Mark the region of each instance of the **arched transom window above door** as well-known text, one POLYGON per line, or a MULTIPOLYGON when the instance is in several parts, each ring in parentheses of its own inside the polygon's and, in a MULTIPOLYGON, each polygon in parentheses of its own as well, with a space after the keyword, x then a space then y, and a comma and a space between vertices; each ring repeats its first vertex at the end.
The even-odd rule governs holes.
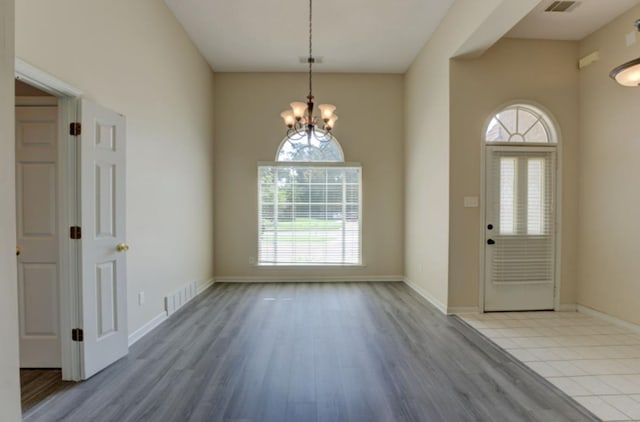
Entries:
POLYGON ((557 143, 557 138, 553 123, 546 113, 534 106, 526 104, 514 104, 504 108, 493 116, 489 122, 485 134, 485 142, 490 143, 531 144, 553 144, 557 143))

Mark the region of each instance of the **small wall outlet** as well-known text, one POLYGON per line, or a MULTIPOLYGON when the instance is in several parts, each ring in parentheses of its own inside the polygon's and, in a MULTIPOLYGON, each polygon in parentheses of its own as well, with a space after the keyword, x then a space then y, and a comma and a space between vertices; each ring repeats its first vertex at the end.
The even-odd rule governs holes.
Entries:
POLYGON ((255 265, 256 261, 255 263, 255 257, 251 256, 248 259, 250 265, 255 265))
POLYGON ((145 301, 145 293, 142 291, 138 293, 138 302, 139 306, 140 306, 144 305, 145 301))

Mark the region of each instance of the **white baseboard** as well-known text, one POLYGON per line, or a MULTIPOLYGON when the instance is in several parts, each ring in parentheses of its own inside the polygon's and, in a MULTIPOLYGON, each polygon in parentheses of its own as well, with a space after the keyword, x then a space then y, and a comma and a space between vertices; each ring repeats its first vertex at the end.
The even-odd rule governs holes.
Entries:
POLYGON ((602 312, 593 309, 582 305, 577 305, 578 312, 597 318, 612 324, 620 327, 625 328, 637 334, 640 334, 640 325, 626 321, 602 312))
POLYGON ((214 284, 215 280, 212 278, 208 280, 201 284, 197 284, 196 293, 196 295, 200 295, 208 289, 214 284))
POLYGON ((128 343, 129 347, 130 347, 155 328, 165 321, 168 317, 166 312, 162 312, 162 313, 158 315, 128 336, 128 343))
POLYGON ((339 276, 227 276, 215 277, 215 283, 267 283, 290 282, 403 282, 403 276, 344 276, 339 276))
POLYGON ((561 312, 576 312, 578 309, 576 304, 560 304, 559 309, 557 309, 561 312))
MULTIPOLYGON (((167 311, 165 311, 153 318, 141 327, 132 333, 128 337, 128 343, 129 347, 130 347, 151 331, 158 326, 163 322, 168 319, 169 315, 167 311)), ((214 280, 210 279, 202 284, 196 284, 194 297, 203 293, 214 284, 214 280)), ((183 290, 187 287, 184 287, 178 291, 183 290)), ((187 303, 188 302, 184 302, 180 307, 187 303)), ((192 297, 190 300, 194 298, 192 297)))
POLYGON ((429 302, 445 315, 447 314, 447 306, 434 297, 430 294, 422 289, 408 279, 408 278, 404 278, 404 283, 429 302))
POLYGON ((447 312, 448 315, 453 315, 469 313, 479 313, 479 309, 476 305, 476 307, 448 307, 447 312))

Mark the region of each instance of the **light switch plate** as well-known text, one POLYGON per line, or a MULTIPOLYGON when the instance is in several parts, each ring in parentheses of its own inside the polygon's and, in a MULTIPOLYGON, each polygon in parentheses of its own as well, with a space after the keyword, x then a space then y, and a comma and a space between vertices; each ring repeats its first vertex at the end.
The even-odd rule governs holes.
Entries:
POLYGON ((465 196, 464 199, 464 207, 467 208, 474 208, 479 206, 479 198, 476 196, 465 196))

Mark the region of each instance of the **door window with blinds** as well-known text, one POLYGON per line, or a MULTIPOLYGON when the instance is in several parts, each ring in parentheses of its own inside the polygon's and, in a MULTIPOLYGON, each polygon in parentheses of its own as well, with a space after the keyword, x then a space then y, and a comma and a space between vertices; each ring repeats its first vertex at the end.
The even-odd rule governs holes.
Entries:
POLYGON ((296 140, 285 139, 278 150, 275 162, 258 164, 259 213, 258 218, 258 265, 361 265, 361 168, 359 164, 345 163, 341 147, 336 140, 321 141, 313 137, 296 140))
POLYGON ((492 117, 485 134, 486 156, 485 222, 486 226, 485 269, 485 311, 554 309, 556 251, 556 132, 551 120, 538 108, 522 104, 517 104, 506 108, 492 117))

